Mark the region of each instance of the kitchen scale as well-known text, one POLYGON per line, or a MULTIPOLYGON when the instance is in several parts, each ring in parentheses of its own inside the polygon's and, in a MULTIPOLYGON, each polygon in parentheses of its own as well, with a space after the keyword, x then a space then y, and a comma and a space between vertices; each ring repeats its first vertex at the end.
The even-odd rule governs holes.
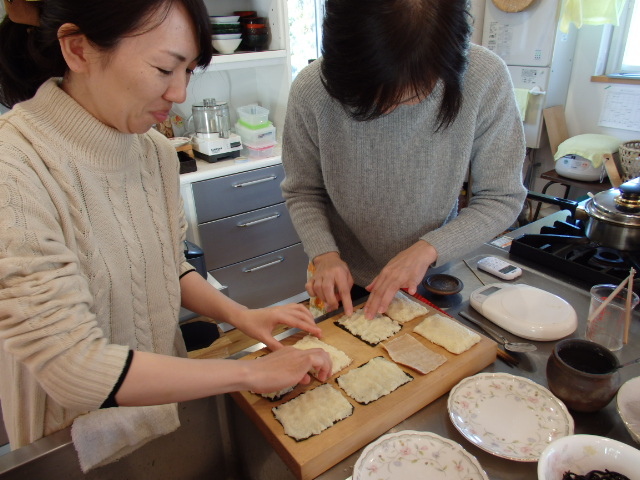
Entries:
POLYGON ((477 289, 471 293, 470 303, 473 308, 500 327, 520 337, 532 340, 543 341, 557 340, 573 333, 577 327, 577 315, 572 306, 563 299, 544 290, 524 284, 492 283, 477 289))

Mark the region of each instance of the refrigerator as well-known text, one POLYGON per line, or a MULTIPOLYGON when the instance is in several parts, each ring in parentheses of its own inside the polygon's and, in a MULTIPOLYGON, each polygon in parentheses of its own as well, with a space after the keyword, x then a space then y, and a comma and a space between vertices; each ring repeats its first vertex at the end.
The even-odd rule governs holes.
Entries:
POLYGON ((529 89, 528 101, 523 122, 527 148, 533 149, 540 148, 543 127, 543 109, 552 106, 565 105, 577 35, 574 25, 566 34, 559 30, 559 17, 561 0, 535 0, 526 8, 518 12, 507 12, 502 10, 491 0, 486 0, 482 34, 482 45, 499 55, 507 65, 515 89, 529 89))

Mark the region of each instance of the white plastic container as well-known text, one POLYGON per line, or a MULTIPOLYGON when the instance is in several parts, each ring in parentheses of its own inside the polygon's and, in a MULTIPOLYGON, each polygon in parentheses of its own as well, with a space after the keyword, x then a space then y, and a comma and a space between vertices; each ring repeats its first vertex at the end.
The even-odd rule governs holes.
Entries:
POLYGON ((276 144, 269 145, 265 146, 257 146, 249 145, 243 142, 242 155, 250 159, 257 159, 266 158, 274 156, 274 152, 276 144))
POLYGON ((238 121, 235 125, 236 133, 242 138, 243 143, 252 145, 254 147, 270 146, 276 144, 276 127, 271 124, 271 122, 267 122, 264 127, 258 128, 248 126, 238 121))
POLYGON ((258 105, 248 105, 246 106, 242 106, 237 109, 239 118, 249 126, 259 126, 267 123, 268 121, 269 110, 265 108, 258 105))

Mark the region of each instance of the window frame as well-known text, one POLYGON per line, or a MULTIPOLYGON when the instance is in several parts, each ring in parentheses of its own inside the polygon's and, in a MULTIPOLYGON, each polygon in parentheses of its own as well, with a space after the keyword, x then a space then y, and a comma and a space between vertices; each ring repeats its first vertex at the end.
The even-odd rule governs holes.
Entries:
POLYGON ((634 7, 640 8, 640 0, 628 0, 621 14, 619 25, 615 26, 609 24, 604 25, 602 39, 599 52, 595 75, 602 75, 615 78, 621 78, 640 79, 640 66, 636 69, 622 70, 622 61, 626 45, 631 24, 632 15, 634 7))

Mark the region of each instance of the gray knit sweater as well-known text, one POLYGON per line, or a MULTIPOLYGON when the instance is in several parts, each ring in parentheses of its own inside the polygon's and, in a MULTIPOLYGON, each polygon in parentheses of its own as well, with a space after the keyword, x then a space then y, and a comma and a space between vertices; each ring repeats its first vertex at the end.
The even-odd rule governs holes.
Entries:
POLYGON ((365 286, 375 277, 391 258, 420 239, 431 243, 438 252, 437 266, 462 256, 510 226, 520 212, 526 192, 521 179, 525 149, 523 130, 509 74, 503 61, 485 48, 472 45, 463 87, 464 98, 459 115, 451 126, 436 133, 436 119, 442 93, 442 84, 438 83, 433 93, 419 104, 400 106, 389 114, 372 121, 358 122, 351 119, 340 104, 328 95, 320 80, 320 59, 302 70, 292 84, 283 136, 283 162, 286 174, 282 189, 296 229, 310 258, 331 251, 338 251, 349 266, 356 283, 365 286), (457 217, 457 199, 469 169, 472 179, 472 201, 457 217))
POLYGON ((173 147, 155 130, 143 135, 123 134, 99 122, 58 87, 54 79, 42 85, 34 98, 19 105, 0 118, 0 390, 4 419, 14 449, 68 425, 80 414, 100 407, 122 373, 129 349, 176 354, 180 339, 177 322, 180 300, 179 275, 191 267, 184 260, 183 240, 185 225, 179 190, 178 162, 173 147))

